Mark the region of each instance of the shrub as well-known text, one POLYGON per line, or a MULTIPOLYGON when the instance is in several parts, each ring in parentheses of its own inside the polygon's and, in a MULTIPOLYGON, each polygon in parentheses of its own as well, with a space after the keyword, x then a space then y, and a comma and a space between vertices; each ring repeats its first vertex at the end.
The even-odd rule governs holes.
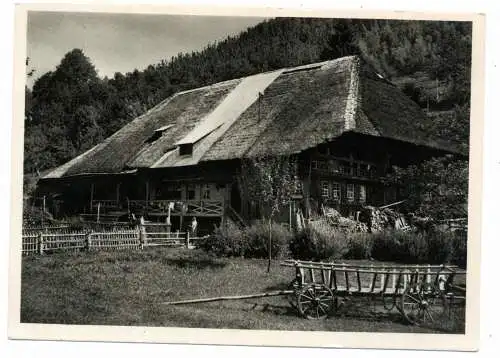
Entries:
POLYGON ((238 228, 232 221, 227 221, 225 226, 216 227, 213 234, 206 239, 200 242, 200 248, 208 252, 211 252, 218 256, 231 257, 244 256, 246 243, 243 235, 243 231, 238 228))
POLYGON ((453 251, 454 239, 452 234, 435 230, 424 232, 409 232, 393 231, 383 232, 375 234, 373 238, 372 257, 377 260, 384 261, 392 261, 411 264, 427 263, 432 264, 437 264, 448 263, 452 259, 453 251))
POLYGON ((432 230, 427 232, 428 252, 428 263, 433 264, 449 263, 451 261, 453 253, 453 246, 455 238, 452 232, 445 232, 436 230, 432 230))
POLYGON ((345 234, 334 230, 327 222, 320 221, 307 227, 294 236, 289 245, 292 256, 297 259, 306 260, 314 260, 319 261, 327 259, 337 259, 343 257, 346 253, 348 249, 345 234))
POLYGON ((412 264, 417 263, 426 262, 428 252, 426 239, 423 234, 411 232, 391 231, 386 231, 374 235, 373 243, 372 256, 374 259, 382 261, 393 261, 412 264))
MULTIPOLYGON (((231 257, 232 256, 252 258, 267 258, 269 245, 269 223, 264 221, 256 221, 251 225, 243 229, 238 228, 233 222, 229 221, 225 226, 216 227, 214 234, 207 239, 203 241, 200 247, 206 251, 211 252, 219 256, 231 257)), ((281 257, 285 254, 285 250, 289 241, 291 240, 292 234, 287 228, 277 223, 271 224, 271 252, 273 258, 281 257)))
MULTIPOLYGON (((270 231, 268 222, 259 220, 244 229, 243 234, 246 241, 246 247, 244 255, 245 257, 254 258, 267 258, 269 255, 269 235, 270 231)), ((271 226, 271 256, 274 258, 282 257, 285 253, 286 248, 292 237, 291 231, 283 225, 273 222, 271 226)))
POLYGON ((344 258, 349 259, 370 259, 372 254, 373 238, 371 234, 363 233, 353 234, 349 235, 349 238, 347 242, 347 247, 348 251, 344 256, 344 258))

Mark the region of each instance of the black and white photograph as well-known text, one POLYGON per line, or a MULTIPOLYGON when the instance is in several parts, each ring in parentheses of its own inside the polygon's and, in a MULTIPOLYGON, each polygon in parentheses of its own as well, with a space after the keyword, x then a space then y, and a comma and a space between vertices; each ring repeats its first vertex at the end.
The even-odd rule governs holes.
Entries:
POLYGON ((202 329, 245 332, 291 332, 412 334, 414 345, 421 336, 431 336, 444 343, 470 335, 478 310, 473 297, 479 286, 470 280, 471 270, 478 274, 470 248, 481 241, 471 219, 471 199, 471 167, 479 179, 481 167, 471 162, 474 145, 470 129, 483 119, 472 115, 474 91, 473 52, 481 18, 475 15, 445 18, 299 16, 235 14, 231 15, 50 10, 26 10, 23 56, 23 116, 16 120, 23 137, 18 229, 12 228, 19 268, 18 319, 20 325, 92 327, 94 338, 103 326, 202 329))

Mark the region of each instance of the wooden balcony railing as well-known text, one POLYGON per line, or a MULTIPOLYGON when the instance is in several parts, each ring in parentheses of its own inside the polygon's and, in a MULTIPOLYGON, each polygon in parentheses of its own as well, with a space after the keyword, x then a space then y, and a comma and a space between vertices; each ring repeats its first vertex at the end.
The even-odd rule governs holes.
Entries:
POLYGON ((179 216, 183 215, 188 216, 210 216, 215 217, 222 216, 224 211, 224 205, 223 201, 211 200, 187 200, 183 201, 175 200, 129 200, 128 202, 122 203, 111 200, 94 200, 92 203, 93 210, 96 211, 99 204, 102 213, 113 210, 125 210, 138 213, 146 213, 154 215, 164 214, 166 215, 169 209, 171 205, 170 216, 179 216), (172 208, 171 203, 175 203, 172 208))

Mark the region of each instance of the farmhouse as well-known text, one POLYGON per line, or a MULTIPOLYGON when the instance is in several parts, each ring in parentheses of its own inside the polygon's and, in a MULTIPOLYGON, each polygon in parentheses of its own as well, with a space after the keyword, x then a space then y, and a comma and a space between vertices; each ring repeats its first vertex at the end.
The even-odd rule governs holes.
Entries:
POLYGON ((364 205, 383 205, 400 199, 397 188, 386 185, 381 179, 393 165, 403 166, 437 156, 449 154, 467 157, 454 143, 435 137, 420 127, 427 117, 415 103, 358 57, 351 56, 334 60, 259 74, 174 94, 143 115, 133 120, 101 143, 46 175, 39 181, 39 194, 51 198, 49 207, 55 215, 81 215, 95 220, 98 210, 101 219, 107 218, 118 219, 131 213, 162 222, 168 217, 172 219, 173 228, 195 216, 199 223, 217 223, 225 218, 247 220, 259 214, 250 205, 251 198, 245 197, 238 179, 242 158, 290 156, 298 159, 297 194, 282 218, 287 221, 298 208, 307 216, 323 204, 337 209, 345 215, 351 214, 364 205))

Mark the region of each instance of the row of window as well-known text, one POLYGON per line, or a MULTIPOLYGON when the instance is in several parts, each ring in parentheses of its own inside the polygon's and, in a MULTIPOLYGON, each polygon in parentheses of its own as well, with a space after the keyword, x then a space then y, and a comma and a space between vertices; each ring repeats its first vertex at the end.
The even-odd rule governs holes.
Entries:
MULTIPOLYGON (((156 199, 170 199, 181 200, 182 198, 183 185, 167 184, 158 189, 156 193, 156 199)), ((201 199, 210 200, 211 198, 211 186, 208 184, 203 184, 201 187, 201 199)), ((194 200, 196 197, 196 193, 197 187, 193 184, 188 184, 186 192, 186 196, 187 200, 194 200)), ((197 190, 200 190, 199 186, 197 190)))
POLYGON ((377 171, 375 166, 370 164, 353 162, 338 160, 313 160, 311 163, 312 169, 317 170, 326 171, 331 173, 354 176, 363 177, 374 177, 377 171))
POLYGON ((321 181, 321 194, 322 198, 332 200, 336 202, 342 202, 342 198, 344 197, 348 203, 352 203, 357 202, 361 204, 366 203, 366 189, 365 185, 361 184, 357 184, 349 183, 342 187, 341 183, 335 182, 321 181), (342 195, 342 191, 343 187, 345 191, 345 195, 342 195))

